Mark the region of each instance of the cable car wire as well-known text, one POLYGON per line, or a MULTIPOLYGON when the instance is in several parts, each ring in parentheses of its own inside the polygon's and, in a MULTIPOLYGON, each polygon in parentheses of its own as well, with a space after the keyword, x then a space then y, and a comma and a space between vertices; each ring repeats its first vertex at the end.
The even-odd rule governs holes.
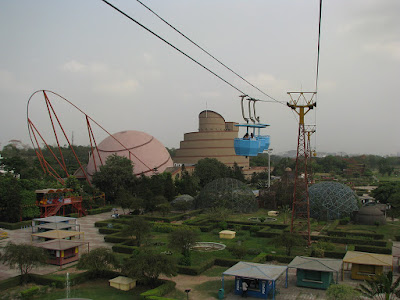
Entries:
POLYGON ((139 0, 135 0, 138 2, 152 13, 162 21, 182 36, 187 40, 193 44, 224 67, 251 86, 260 92, 264 95, 276 102, 283 104, 283 102, 277 100, 273 97, 269 95, 247 80, 236 72, 214 56, 209 52, 195 42, 175 27, 146 5, 142 2, 139 0))
MULTIPOLYGON (((118 8, 107 1, 105 0, 100 0, 102 1, 123 15, 144 29, 155 36, 168 45, 173 48, 180 53, 191 60, 195 63, 203 68, 236 90, 242 94, 247 94, 234 85, 223 78, 190 56, 157 34, 136 20, 118 8)), ((269 101, 261 100, 260 101, 267 102, 269 101)))

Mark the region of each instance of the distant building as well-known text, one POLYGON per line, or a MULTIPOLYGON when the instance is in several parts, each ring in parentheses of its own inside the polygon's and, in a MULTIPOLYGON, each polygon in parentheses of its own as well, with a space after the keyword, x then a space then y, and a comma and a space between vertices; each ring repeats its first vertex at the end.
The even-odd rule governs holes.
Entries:
POLYGON ((199 115, 199 131, 187 133, 184 134, 184 140, 180 142, 180 148, 176 150, 176 154, 173 159, 175 166, 180 165, 191 166, 196 164, 200 159, 207 158, 213 158, 217 159, 231 168, 235 162, 244 169, 249 169, 249 157, 239 156, 235 154, 234 145, 234 138, 238 137, 238 127, 233 126, 238 123, 232 122, 225 122, 225 119, 219 114, 213 111, 206 110, 201 112, 199 115))

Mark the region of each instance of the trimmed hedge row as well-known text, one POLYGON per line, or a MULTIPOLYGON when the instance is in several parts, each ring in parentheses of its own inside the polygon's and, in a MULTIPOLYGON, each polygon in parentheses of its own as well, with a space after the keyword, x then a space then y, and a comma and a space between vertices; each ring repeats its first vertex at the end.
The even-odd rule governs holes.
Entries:
POLYGON ((294 256, 277 255, 275 254, 268 254, 265 256, 265 260, 268 261, 277 261, 283 263, 290 263, 294 258, 294 256))
POLYGON ((324 251, 324 257, 329 258, 336 258, 341 259, 345 256, 346 252, 329 251, 324 251))
POLYGON ((208 260, 199 265, 195 266, 186 266, 178 265, 178 273, 189 275, 198 275, 200 274, 214 265, 216 259, 212 258, 208 260))
POLYGON ((10 288, 15 287, 19 285, 21 281, 21 276, 19 275, 14 277, 13 277, 0 281, 0 291, 3 291, 10 288))
POLYGON ((381 240, 384 239, 384 235, 383 234, 367 233, 362 233, 348 232, 336 230, 330 230, 326 233, 330 236, 342 236, 340 237, 349 236, 354 236, 365 237, 369 237, 377 240, 381 240))
POLYGON ((16 222, 17 223, 0 222, 0 228, 4 228, 9 230, 13 230, 20 229, 23 227, 29 226, 28 227, 32 225, 32 221, 30 220, 26 220, 28 221, 16 222))
POLYGON ((252 262, 257 263, 265 263, 266 261, 266 255, 268 254, 264 253, 260 253, 260 254, 253 258, 252 262))
POLYGON ((163 280, 164 282, 163 284, 154 289, 141 293, 140 295, 142 299, 169 299, 167 298, 158 298, 174 290, 176 283, 172 281, 167 280, 163 280))
POLYGON ((131 239, 129 238, 131 237, 124 237, 118 236, 119 232, 116 233, 104 236, 104 238, 105 242, 118 244, 121 243, 125 242, 131 239))
POLYGON ((128 254, 132 254, 139 249, 138 248, 137 246, 132 246, 121 244, 116 244, 118 245, 113 245, 112 248, 113 252, 120 253, 128 254))
POLYGON ((226 267, 230 267, 234 265, 240 261, 241 260, 236 259, 222 258, 216 258, 214 262, 214 265, 226 267))
POLYGON ((265 228, 261 230, 257 232, 256 231, 256 236, 261 237, 268 238, 272 238, 278 236, 282 234, 283 230, 267 228, 265 228))
POLYGON ((120 232, 120 229, 112 228, 106 228, 102 227, 100 228, 99 229, 99 233, 102 234, 112 234, 120 232))
POLYGON ((392 254, 392 250, 391 248, 379 247, 370 246, 362 245, 355 245, 355 251, 367 252, 383 254, 392 254))
POLYGON ((314 240, 320 240, 335 243, 343 244, 364 245, 370 245, 380 247, 385 247, 387 246, 387 242, 383 240, 369 240, 353 238, 343 237, 328 236, 324 235, 320 235, 318 236, 312 236, 311 238, 314 240))
POLYGON ((33 297, 33 295, 37 294, 40 290, 39 286, 33 286, 25 290, 20 293, 22 298, 24 299, 28 299, 32 297, 33 297))
POLYGON ((102 213, 109 212, 111 213, 112 207, 113 206, 106 206, 102 207, 94 209, 87 210, 87 211, 89 215, 93 215, 102 213))

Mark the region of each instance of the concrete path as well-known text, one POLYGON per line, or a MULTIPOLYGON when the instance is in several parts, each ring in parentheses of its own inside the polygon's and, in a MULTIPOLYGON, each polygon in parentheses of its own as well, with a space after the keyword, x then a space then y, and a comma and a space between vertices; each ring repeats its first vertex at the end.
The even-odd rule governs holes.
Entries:
MULTIPOLYGON (((95 222, 108 219, 111 219, 111 212, 108 212, 100 214, 94 215, 90 215, 80 218, 78 218, 77 222, 80 226, 80 231, 84 232, 84 241, 89 242, 90 249, 101 247, 106 247, 111 248, 113 244, 108 243, 104 242, 104 235, 98 233, 98 229, 94 225, 95 222)), ((11 230, 5 230, 8 234, 8 238, 0 241, 0 248, 3 248, 8 242, 12 242, 17 244, 24 243, 31 243, 32 228, 23 228, 25 229, 11 230)), ((9 269, 9 267, 2 264, 0 264, 0 281, 8 278, 13 277, 19 274, 18 270, 13 269, 9 269)), ((56 271, 60 269, 60 266, 46 265, 35 269, 31 272, 41 275, 51 273, 56 271)), ((86 251, 86 246, 82 246, 80 251, 86 251)), ((75 262, 64 266, 70 266, 77 263, 75 262)))

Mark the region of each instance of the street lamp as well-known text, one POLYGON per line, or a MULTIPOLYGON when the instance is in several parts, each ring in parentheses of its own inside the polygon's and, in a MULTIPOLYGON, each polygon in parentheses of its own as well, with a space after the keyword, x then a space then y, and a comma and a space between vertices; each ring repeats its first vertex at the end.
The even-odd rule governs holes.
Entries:
POLYGON ((189 299, 188 295, 191 290, 192 289, 185 289, 185 291, 187 294, 187 299, 189 299))

